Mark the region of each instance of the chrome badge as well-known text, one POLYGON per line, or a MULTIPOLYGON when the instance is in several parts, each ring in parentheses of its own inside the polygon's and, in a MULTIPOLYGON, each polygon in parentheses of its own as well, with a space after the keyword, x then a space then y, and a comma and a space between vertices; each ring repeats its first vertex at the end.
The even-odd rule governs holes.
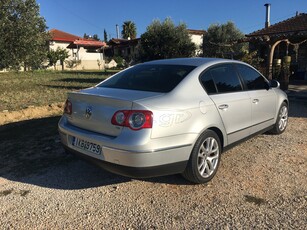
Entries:
POLYGON ((86 109, 85 114, 85 116, 88 120, 92 115, 92 107, 90 106, 89 105, 86 109))

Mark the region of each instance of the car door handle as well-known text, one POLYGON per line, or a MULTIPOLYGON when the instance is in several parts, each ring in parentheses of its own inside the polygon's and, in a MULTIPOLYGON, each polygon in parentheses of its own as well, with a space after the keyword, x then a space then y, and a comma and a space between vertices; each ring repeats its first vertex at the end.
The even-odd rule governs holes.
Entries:
POLYGON ((230 107, 226 104, 224 104, 217 107, 221 110, 227 110, 228 107, 230 107))
POLYGON ((258 104, 259 103, 259 99, 253 99, 253 101, 252 101, 254 104, 258 104))

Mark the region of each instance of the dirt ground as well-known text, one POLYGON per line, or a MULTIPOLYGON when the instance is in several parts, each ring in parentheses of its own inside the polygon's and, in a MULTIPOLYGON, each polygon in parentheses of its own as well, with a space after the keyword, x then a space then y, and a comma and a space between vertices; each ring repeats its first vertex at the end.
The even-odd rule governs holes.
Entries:
POLYGON ((36 107, 32 106, 18 111, 4 111, 0 112, 0 126, 6 124, 14 122, 41 118, 59 115, 63 112, 63 103, 55 103, 46 106, 36 107))

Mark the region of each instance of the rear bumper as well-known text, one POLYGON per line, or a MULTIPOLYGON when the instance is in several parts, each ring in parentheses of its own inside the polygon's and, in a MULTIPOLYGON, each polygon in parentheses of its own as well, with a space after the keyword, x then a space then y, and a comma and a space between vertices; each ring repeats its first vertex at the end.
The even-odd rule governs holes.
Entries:
POLYGON ((67 123, 65 119, 62 118, 59 123, 59 131, 62 144, 67 151, 82 157, 99 166, 111 172, 125 176, 136 178, 144 178, 181 173, 185 170, 193 145, 187 143, 187 139, 196 138, 193 136, 181 136, 183 137, 174 136, 166 138, 156 139, 148 139, 142 142, 147 144, 139 144, 135 139, 128 136, 120 138, 110 137, 80 129, 67 123), (102 153, 98 155, 78 148, 72 145, 73 137, 101 145, 102 153), (125 140, 124 145, 121 144, 123 139, 125 140), (180 145, 177 143, 183 143, 180 145))
POLYGON ((100 160, 83 154, 79 152, 72 149, 70 149, 65 146, 64 147, 67 152, 71 153, 83 159, 104 169, 110 172, 120 175, 133 178, 146 178, 162 176, 175 174, 182 173, 185 169, 188 162, 189 161, 185 161, 168 164, 164 165, 147 167, 133 167, 120 165, 100 160))

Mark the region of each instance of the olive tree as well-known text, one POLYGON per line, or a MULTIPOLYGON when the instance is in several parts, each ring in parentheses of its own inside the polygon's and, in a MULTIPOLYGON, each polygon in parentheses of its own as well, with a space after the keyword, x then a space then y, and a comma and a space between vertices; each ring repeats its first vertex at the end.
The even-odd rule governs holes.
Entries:
POLYGON ((210 25, 206 33, 203 38, 203 56, 207 57, 230 58, 235 58, 237 59, 242 57, 247 51, 247 44, 238 42, 244 38, 244 34, 237 28, 233 22, 228 22, 225 24, 214 24, 210 25))
POLYGON ((154 20, 147 28, 146 32, 141 35, 140 48, 140 60, 145 61, 159 59, 173 58, 184 57, 192 57, 195 53, 196 47, 194 43, 192 42, 186 26, 186 25, 182 23, 176 26, 169 17, 162 22, 158 20, 154 20))
POLYGON ((54 70, 56 70, 56 64, 58 60, 59 60, 62 67, 62 72, 64 69, 64 63, 65 59, 69 57, 68 51, 65 49, 59 47, 55 50, 49 50, 47 55, 49 62, 50 67, 51 65, 54 66, 54 70))
POLYGON ((47 43, 49 36, 46 31, 47 27, 44 18, 40 16, 39 7, 35 0, 1 0, 0 3, 0 45, 0 69, 5 68, 18 70, 23 66, 25 70, 39 68, 42 64, 46 57, 47 51, 47 43))

